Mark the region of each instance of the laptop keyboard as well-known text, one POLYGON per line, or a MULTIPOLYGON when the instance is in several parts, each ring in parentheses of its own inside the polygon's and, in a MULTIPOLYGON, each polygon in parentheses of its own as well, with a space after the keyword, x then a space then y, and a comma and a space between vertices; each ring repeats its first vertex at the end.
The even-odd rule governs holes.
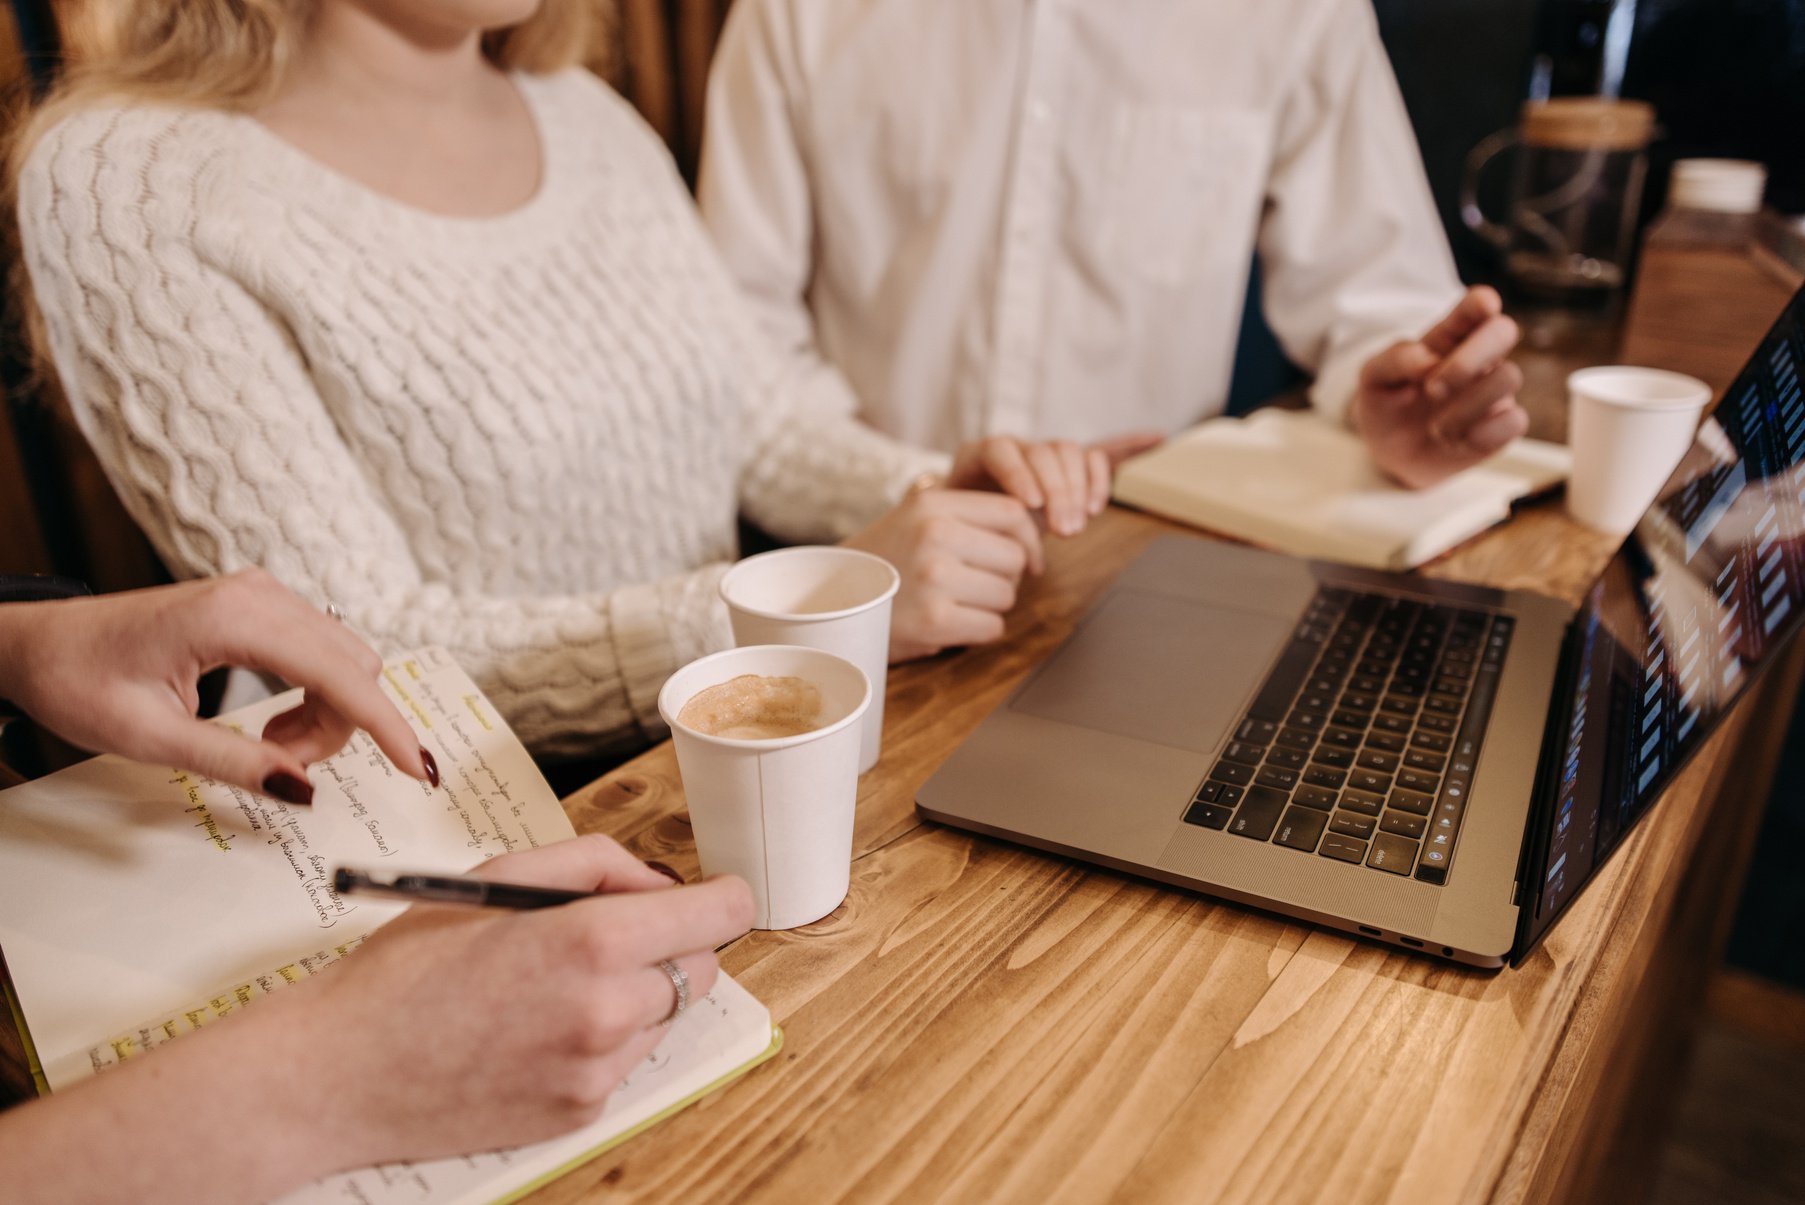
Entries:
POLYGON ((1319 591, 1222 755, 1186 809, 1185 822, 1438 885, 1447 883, 1470 783, 1515 621, 1506 616, 1327 586, 1319 591))

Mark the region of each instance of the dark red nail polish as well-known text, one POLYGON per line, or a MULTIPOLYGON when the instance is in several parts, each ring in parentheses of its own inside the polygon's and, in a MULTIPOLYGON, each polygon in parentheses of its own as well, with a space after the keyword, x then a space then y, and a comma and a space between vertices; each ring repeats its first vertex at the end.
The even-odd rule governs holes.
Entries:
POLYGON ((684 885, 684 878, 673 869, 660 862, 648 860, 644 862, 648 868, 666 876, 673 880, 678 885, 684 885))
POLYGON ((263 783, 263 792, 272 797, 291 804, 304 805, 311 805, 314 797, 314 789, 310 782, 283 771, 279 771, 267 777, 263 783))
POLYGON ((426 772, 428 781, 432 787, 438 788, 441 782, 440 773, 433 755, 422 746, 419 750, 422 763, 426 772))

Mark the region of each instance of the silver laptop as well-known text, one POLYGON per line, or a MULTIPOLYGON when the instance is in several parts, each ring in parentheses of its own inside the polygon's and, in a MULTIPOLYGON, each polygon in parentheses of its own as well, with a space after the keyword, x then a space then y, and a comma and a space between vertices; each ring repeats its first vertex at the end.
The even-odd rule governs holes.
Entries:
POLYGON ((1795 298, 1702 428, 1693 448, 1578 608, 1546 597, 1354 569, 1182 536, 1161 537, 1123 573, 1062 648, 1037 669, 917 793, 925 817, 1481 967, 1523 958, 1805 617, 1805 407, 1798 374, 1805 359, 1805 291, 1795 298))

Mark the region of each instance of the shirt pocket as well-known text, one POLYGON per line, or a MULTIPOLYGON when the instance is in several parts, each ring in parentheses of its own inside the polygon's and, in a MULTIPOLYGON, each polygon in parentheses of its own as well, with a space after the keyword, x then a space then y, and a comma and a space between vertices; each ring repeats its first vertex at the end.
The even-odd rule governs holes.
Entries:
POLYGON ((1179 285, 1212 268, 1227 269, 1246 259, 1259 219, 1269 166, 1270 140, 1266 119, 1257 111, 1206 107, 1125 103, 1111 106, 1104 117, 1101 161, 1094 163, 1087 227, 1101 262, 1162 285, 1179 285))

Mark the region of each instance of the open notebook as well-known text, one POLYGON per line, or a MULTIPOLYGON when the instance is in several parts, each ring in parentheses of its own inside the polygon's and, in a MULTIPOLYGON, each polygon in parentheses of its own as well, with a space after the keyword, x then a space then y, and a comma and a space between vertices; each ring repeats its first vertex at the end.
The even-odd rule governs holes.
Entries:
POLYGON ((1245 418, 1216 418, 1184 432, 1118 469, 1113 496, 1118 502, 1287 553, 1382 569, 1413 568, 1509 516, 1512 503, 1558 484, 1567 477, 1571 458, 1565 446, 1521 438, 1496 456, 1429 489, 1413 491, 1394 485, 1374 468, 1359 436, 1310 412, 1265 409, 1245 418))
MULTIPOLYGON (((448 654, 430 648, 390 663, 384 683, 441 767, 442 789, 433 793, 395 769, 364 734, 312 772, 317 794, 313 806, 292 806, 181 772, 103 756, 0 794, 0 944, 12 976, 14 1014, 32 1049, 43 1090, 53 1091, 217 1020, 329 967, 403 906, 334 894, 331 869, 341 862, 457 872, 500 853, 575 835, 559 803, 516 738, 448 654)), ((546 1143, 459 1159, 386 1166, 329 1177, 284 1199, 291 1202, 469 1203, 511 1200, 679 1109, 775 1053, 782 1041, 765 1008, 723 973, 612 1097, 602 1118, 587 1128, 546 1143)), ((300 697, 295 691, 234 713, 225 720, 253 732, 300 697)))

